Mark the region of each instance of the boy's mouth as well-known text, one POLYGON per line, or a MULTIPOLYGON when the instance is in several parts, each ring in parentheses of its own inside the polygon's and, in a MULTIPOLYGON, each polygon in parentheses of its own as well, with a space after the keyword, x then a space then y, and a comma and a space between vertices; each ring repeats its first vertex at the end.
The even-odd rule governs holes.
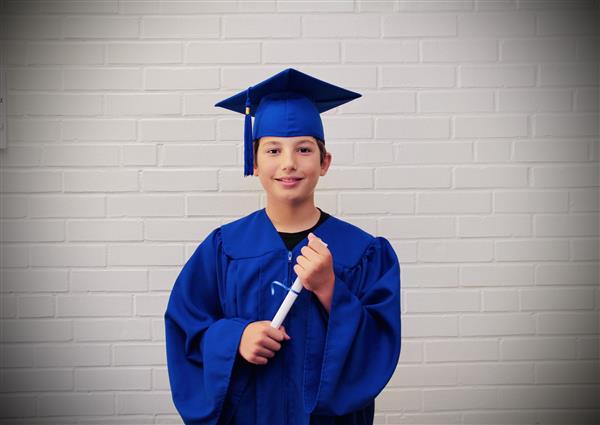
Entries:
POLYGON ((284 178, 276 178, 276 180, 286 182, 293 182, 301 180, 301 178, 297 177, 288 177, 284 178))

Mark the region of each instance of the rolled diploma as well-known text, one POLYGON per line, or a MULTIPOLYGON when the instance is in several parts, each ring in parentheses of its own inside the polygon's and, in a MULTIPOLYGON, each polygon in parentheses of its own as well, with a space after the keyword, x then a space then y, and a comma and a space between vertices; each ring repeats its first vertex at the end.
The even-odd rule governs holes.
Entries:
MULTIPOLYGON (((271 323, 271 327, 278 329, 282 324, 295 301, 298 295, 303 288, 303 286, 298 276, 294 282, 292 286, 290 291, 289 291, 273 319, 271 323)), ((328 246, 325 242, 321 242, 327 247, 328 246)))
POLYGON ((298 296, 298 293, 302 290, 303 286, 298 276, 294 282, 290 290, 287 294, 284 300, 278 310, 271 323, 271 327, 278 329, 282 324, 295 301, 298 296))

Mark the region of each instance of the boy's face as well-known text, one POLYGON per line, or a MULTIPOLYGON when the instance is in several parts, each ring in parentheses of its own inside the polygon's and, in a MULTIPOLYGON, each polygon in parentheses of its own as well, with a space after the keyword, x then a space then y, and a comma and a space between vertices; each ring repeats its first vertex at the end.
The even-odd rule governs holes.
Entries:
POLYGON ((331 162, 331 153, 326 154, 322 164, 320 164, 320 152, 315 138, 311 136, 279 137, 266 136, 260 139, 254 166, 254 175, 259 177, 262 185, 270 199, 286 202, 292 201, 301 202, 312 198, 319 177, 326 174, 331 162))

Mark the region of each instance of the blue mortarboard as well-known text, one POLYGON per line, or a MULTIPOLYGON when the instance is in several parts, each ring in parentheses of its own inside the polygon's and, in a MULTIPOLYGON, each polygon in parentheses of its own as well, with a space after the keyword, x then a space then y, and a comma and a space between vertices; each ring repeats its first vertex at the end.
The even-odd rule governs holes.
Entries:
POLYGON ((244 148, 244 176, 253 175, 253 157, 252 140, 265 136, 291 137, 296 136, 312 136, 321 140, 325 140, 322 122, 320 117, 321 113, 355 99, 361 95, 326 82, 291 68, 289 68, 237 94, 215 104, 215 106, 222 107, 245 115, 244 148), (255 117, 253 129, 251 116, 255 117))

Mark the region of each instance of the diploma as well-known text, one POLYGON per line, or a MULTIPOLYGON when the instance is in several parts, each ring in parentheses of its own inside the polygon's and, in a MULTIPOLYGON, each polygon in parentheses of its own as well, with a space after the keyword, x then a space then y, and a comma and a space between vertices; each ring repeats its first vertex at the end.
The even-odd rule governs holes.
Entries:
MULTIPOLYGON (((278 310, 271 322, 271 327, 278 329, 282 324, 301 291, 304 288, 298 276, 297 277, 278 310)), ((327 246, 327 244, 323 242, 324 245, 327 246)))
POLYGON ((297 277, 278 310, 273 319, 271 323, 271 327, 278 329, 282 324, 295 301, 303 287, 299 277, 297 277))

